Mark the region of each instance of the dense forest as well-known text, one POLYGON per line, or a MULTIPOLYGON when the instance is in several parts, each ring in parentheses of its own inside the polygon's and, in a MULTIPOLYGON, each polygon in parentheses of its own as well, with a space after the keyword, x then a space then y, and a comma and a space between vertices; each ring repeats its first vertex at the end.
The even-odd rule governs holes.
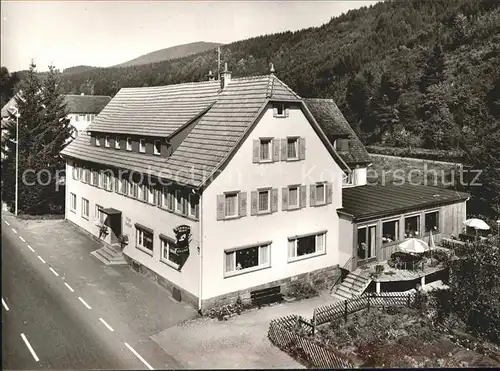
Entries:
MULTIPOLYGON (((350 11, 319 27, 258 37, 222 46, 222 61, 227 62, 235 77, 269 73, 269 65, 273 62, 278 77, 303 97, 333 98, 366 145, 375 145, 464 151, 467 155, 467 161, 475 168, 492 167, 496 173, 488 173, 488 182, 493 182, 488 195, 486 205, 497 205, 492 208, 500 213, 500 170, 499 135, 500 109, 500 2, 496 0, 397 0, 381 2, 372 6, 350 11)), ((113 95, 122 87, 154 86, 204 80, 209 70, 217 71, 217 53, 212 50, 183 58, 162 62, 128 67, 98 68, 78 73, 64 73, 60 75, 62 92, 78 93, 113 95)))

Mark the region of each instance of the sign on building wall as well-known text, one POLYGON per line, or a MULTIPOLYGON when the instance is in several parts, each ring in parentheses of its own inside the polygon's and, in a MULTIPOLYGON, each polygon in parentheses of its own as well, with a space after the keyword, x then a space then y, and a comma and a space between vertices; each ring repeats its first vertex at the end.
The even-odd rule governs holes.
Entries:
POLYGON ((179 267, 178 269, 180 270, 187 260, 190 254, 189 249, 189 245, 191 241, 191 230, 189 226, 185 225, 181 225, 173 229, 173 231, 176 237, 176 244, 172 244, 171 248, 170 253, 178 256, 179 267))

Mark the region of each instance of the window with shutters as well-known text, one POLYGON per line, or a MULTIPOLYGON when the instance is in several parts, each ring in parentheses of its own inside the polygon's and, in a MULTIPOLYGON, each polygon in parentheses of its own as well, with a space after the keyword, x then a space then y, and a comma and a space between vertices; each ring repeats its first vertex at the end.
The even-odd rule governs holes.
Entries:
POLYGON ((141 153, 145 153, 146 151, 146 144, 145 139, 140 139, 139 144, 139 152, 141 153))
POLYGON ((287 108, 285 104, 283 103, 275 103, 273 106, 273 116, 276 117, 286 117, 287 112, 287 108))
POLYGON ((105 147, 108 148, 110 147, 110 140, 109 136, 106 136, 105 139, 105 147))
POLYGON ((128 137, 126 141, 126 150, 128 151, 132 151, 132 138, 128 137))
POLYGON ((77 203, 77 201, 76 194, 72 193, 70 193, 70 210, 74 212, 76 211, 77 203))
POLYGON ((103 207, 97 204, 96 203, 95 208, 94 219, 99 221, 100 223, 104 223, 106 218, 106 214, 104 214, 101 210, 102 208, 103 207))
POLYGON ((140 250, 145 252, 150 255, 153 255, 153 231, 140 226, 136 225, 136 247, 140 250))
POLYGON ((147 188, 148 196, 148 202, 152 204, 155 204, 155 191, 156 191, 153 184, 149 184, 147 188))
POLYGON ((227 193, 229 194, 225 194, 225 217, 233 217, 238 215, 238 193, 227 193))
POLYGON ((270 212, 270 190, 260 190, 258 194, 258 211, 259 213, 263 213, 270 212))
POLYGON ((149 188, 147 184, 143 183, 141 186, 141 195, 140 199, 145 202, 149 202, 149 188))
POLYGON ((175 193, 175 211, 179 213, 182 213, 183 211, 183 205, 184 199, 183 194, 181 190, 176 190, 175 193))
POLYGON ((105 171, 101 173, 102 179, 102 188, 104 188, 106 190, 111 190, 112 185, 112 181, 111 176, 108 171, 105 171))
POLYGON ((298 159, 298 145, 299 139, 297 138, 288 138, 287 141, 287 159, 290 160, 298 159))
POLYGON ((225 263, 224 275, 227 277, 258 270, 270 267, 270 259, 271 243, 267 241, 266 243, 258 244, 257 245, 226 250, 224 255, 225 263))
POLYGON ((120 137, 118 136, 116 137, 115 138, 115 149, 120 149, 120 137))
POLYGON ((317 184, 315 185, 316 195, 316 205, 320 205, 325 203, 325 184, 317 184))
POLYGON ((92 185, 96 186, 97 188, 99 185, 99 172, 97 170, 93 170, 92 173, 92 185))
POLYGON ((83 218, 88 220, 89 218, 89 200, 82 198, 82 216, 83 218))
POLYGON ((260 161, 263 162, 271 161, 272 159, 271 155, 272 157, 271 151, 272 147, 271 142, 272 144, 272 139, 260 139, 260 152, 259 150, 260 156, 260 161))
POLYGON ((174 193, 173 189, 172 189, 168 187, 163 187, 163 207, 170 211, 174 211, 174 206, 175 200, 174 193))
POLYGON ((95 142, 96 146, 100 146, 100 137, 96 135, 95 138, 95 142))
POLYGON ((312 234, 303 236, 288 238, 288 260, 289 262, 312 256, 324 254, 326 246, 326 232, 320 232, 322 233, 312 234))
POLYGON ((295 186, 293 187, 289 187, 288 190, 288 208, 291 209, 298 208, 299 206, 299 187, 295 186))

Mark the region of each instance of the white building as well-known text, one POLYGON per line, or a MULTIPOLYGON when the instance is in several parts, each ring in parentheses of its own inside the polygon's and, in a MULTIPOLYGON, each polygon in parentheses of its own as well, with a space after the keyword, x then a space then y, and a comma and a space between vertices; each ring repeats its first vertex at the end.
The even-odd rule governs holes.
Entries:
MULTIPOLYGON (((232 79, 226 68, 220 80, 155 87, 121 89, 87 129, 91 136, 80 136, 61 152, 67 159, 66 193, 66 218, 119 251, 119 235, 128 235, 128 243, 122 251, 127 262, 171 290, 174 296, 204 311, 214 306, 235 301, 239 295, 245 301, 254 290, 279 286, 284 294, 294 282, 309 281, 316 285, 332 283, 340 273, 340 268, 356 254, 355 217, 343 208, 343 190, 366 187, 366 170, 370 158, 332 100, 302 99, 274 75, 232 79)), ((100 255, 103 261, 114 259, 107 246, 100 255)))

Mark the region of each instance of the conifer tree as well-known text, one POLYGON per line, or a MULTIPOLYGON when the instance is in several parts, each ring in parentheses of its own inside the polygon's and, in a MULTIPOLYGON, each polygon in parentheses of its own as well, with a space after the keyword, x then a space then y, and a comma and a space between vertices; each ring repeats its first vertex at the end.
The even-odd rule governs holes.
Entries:
POLYGON ((445 64, 443 50, 440 44, 436 43, 434 46, 433 51, 431 55, 427 61, 425 69, 420 81, 420 92, 425 93, 429 87, 429 86, 437 84, 444 81, 445 73, 445 64))

